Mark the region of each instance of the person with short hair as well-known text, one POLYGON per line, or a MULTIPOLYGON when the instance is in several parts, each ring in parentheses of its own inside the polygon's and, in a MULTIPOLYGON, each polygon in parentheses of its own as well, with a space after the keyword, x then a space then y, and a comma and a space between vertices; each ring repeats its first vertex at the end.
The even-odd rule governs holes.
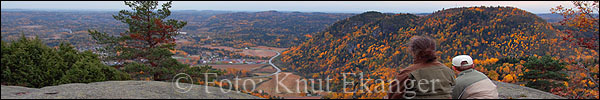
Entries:
POLYGON ((474 65, 471 57, 467 55, 460 55, 453 58, 452 61, 453 69, 460 72, 457 76, 456 80, 456 84, 452 90, 452 98, 455 99, 498 99, 498 93, 495 84, 484 74, 474 69, 475 63, 474 65))

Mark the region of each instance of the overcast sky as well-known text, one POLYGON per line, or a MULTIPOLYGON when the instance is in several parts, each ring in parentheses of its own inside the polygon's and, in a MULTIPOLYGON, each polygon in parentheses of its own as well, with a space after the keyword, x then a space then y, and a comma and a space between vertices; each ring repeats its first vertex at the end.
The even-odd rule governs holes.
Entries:
MULTIPOLYGON (((286 11, 315 12, 346 12, 359 13, 367 11, 392 12, 395 13, 429 13, 446 8, 450 8, 468 6, 510 6, 522 9, 534 13, 550 13, 549 9, 561 5, 568 7, 572 7, 572 4, 568 1, 173 1, 172 10, 217 10, 240 11, 265 11, 269 10, 286 11)), ((47 9, 70 10, 115 10, 130 9, 121 1, 1 1, 1 9, 47 9)))

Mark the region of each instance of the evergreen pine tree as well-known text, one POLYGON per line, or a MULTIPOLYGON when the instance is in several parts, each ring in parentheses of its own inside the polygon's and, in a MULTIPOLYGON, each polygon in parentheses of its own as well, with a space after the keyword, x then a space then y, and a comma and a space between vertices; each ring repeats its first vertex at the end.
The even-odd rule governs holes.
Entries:
POLYGON ((113 36, 106 33, 101 33, 95 30, 89 30, 90 34, 96 40, 98 44, 104 45, 104 47, 101 51, 108 54, 105 60, 109 60, 123 62, 128 60, 143 64, 147 66, 152 66, 153 80, 165 80, 170 78, 170 75, 187 66, 178 62, 170 56, 174 55, 168 50, 174 50, 175 45, 175 38, 178 34, 178 30, 185 26, 187 22, 171 19, 165 20, 172 13, 169 9, 171 6, 171 2, 164 3, 161 9, 157 9, 158 1, 125 1, 126 5, 132 8, 132 10, 121 10, 118 15, 113 15, 113 18, 129 25, 129 30, 120 34, 119 36, 113 36))
POLYGON ((530 80, 524 85, 545 91, 549 91, 551 87, 556 87, 560 86, 559 81, 566 81, 570 80, 566 78, 566 71, 563 70, 565 65, 564 63, 559 62, 559 60, 553 60, 552 57, 548 56, 542 56, 541 58, 533 57, 530 56, 527 61, 527 62, 523 64, 524 67, 530 71, 524 72, 524 76, 519 78, 526 80, 530 80))

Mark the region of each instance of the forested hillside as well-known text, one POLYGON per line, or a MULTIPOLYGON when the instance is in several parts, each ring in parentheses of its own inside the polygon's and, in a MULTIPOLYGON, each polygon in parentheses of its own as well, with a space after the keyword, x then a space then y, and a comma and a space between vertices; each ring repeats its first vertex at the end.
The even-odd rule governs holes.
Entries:
MULTIPOLYGON (((567 45, 566 41, 560 41, 559 36, 563 34, 558 32, 549 23, 534 14, 520 9, 509 7, 464 7, 441 10, 422 17, 410 14, 384 14, 377 12, 368 12, 345 19, 336 23, 322 32, 315 34, 307 41, 298 46, 292 47, 287 51, 283 52, 281 59, 282 66, 287 71, 296 72, 304 77, 317 78, 333 77, 332 91, 340 92, 342 88, 341 83, 342 73, 358 73, 363 72, 365 78, 388 80, 395 77, 395 73, 412 63, 412 57, 407 54, 405 44, 411 36, 420 35, 429 36, 437 40, 437 52, 440 61, 450 66, 449 60, 454 56, 463 54, 470 55, 479 63, 487 63, 477 68, 495 80, 525 85, 523 82, 535 81, 524 78, 523 74, 538 67, 547 67, 534 64, 525 64, 529 61, 541 61, 536 59, 543 55, 551 56, 553 61, 559 59, 564 63, 553 65, 547 65, 548 67, 564 68, 558 70, 569 74, 569 76, 558 76, 563 77, 575 77, 576 69, 563 67, 570 65, 574 66, 577 62, 586 60, 593 61, 598 59, 597 51, 567 45), (506 66, 496 67, 486 66, 497 62, 499 58, 514 58, 518 57, 530 57, 531 59, 517 60, 520 64, 504 62, 506 66)), ((359 93, 353 94, 333 93, 326 98, 379 98, 386 95, 383 93, 359 93)), ((593 67, 598 63, 591 63, 583 66, 591 69, 591 73, 598 73, 598 69, 593 67)), ((586 93, 591 93, 595 90, 597 97, 597 90, 591 89, 598 86, 591 86, 582 90, 586 93)), ((553 83, 578 83, 564 80, 552 80, 553 83)), ((378 88, 378 83, 367 87, 372 90, 378 88)), ((353 88, 349 86, 348 90, 358 89, 361 87, 355 84, 353 88)), ((539 58, 543 61, 552 61, 545 58, 539 58)), ((556 70, 541 70, 541 72, 548 72, 556 70)))

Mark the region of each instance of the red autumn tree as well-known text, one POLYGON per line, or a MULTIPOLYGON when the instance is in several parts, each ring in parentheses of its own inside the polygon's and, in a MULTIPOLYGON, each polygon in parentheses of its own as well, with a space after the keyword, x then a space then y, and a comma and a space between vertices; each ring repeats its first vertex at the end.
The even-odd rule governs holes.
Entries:
POLYGON ((598 14, 600 6, 598 1, 572 1, 574 8, 566 8, 561 5, 551 9, 552 13, 563 15, 564 19, 559 24, 569 27, 573 27, 574 28, 569 28, 563 31, 568 35, 563 36, 563 40, 566 40, 573 43, 575 45, 587 48, 589 49, 598 50, 599 28, 599 18, 598 14), (591 33, 589 34, 583 34, 585 33, 591 33))

